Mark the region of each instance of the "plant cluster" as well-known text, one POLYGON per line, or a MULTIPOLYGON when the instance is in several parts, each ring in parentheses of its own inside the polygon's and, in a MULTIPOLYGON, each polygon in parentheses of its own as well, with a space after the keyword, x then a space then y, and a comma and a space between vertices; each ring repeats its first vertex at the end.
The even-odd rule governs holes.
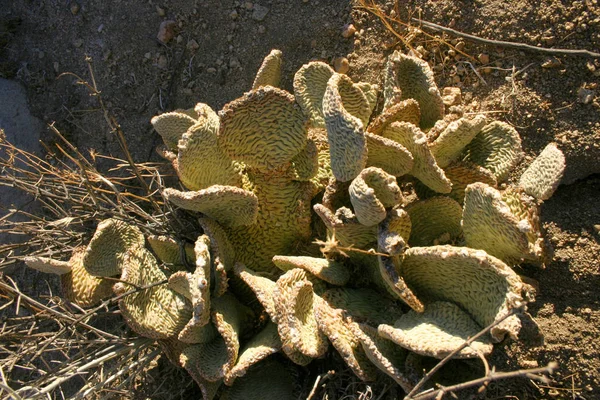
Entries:
POLYGON ((396 52, 388 58, 381 91, 377 85, 354 81, 321 62, 309 62, 295 74, 293 94, 279 88, 282 52, 275 50, 265 58, 251 90, 216 113, 206 104, 155 116, 151 122, 164 141, 162 155, 172 163, 182 187, 164 189, 163 197, 174 206, 189 211, 179 217, 197 219, 198 227, 193 243, 168 229, 169 234, 148 234, 133 223, 112 217, 101 222, 88 245, 74 249, 68 262, 40 256, 25 257, 28 267, 60 274, 65 298, 84 307, 95 306, 115 293, 124 321, 137 334, 157 341, 170 361, 185 368, 200 387, 205 398, 212 399, 224 384, 223 399, 296 398, 298 387, 291 369, 270 355, 281 352, 294 364, 305 366, 334 348, 359 379, 373 382, 383 371, 409 393, 416 382, 409 369, 416 355, 442 359, 488 325, 491 331, 457 353, 456 358, 472 358, 488 354, 506 335, 516 339, 520 329, 518 314, 531 299, 530 288, 510 267, 522 263, 544 264, 546 256, 538 216, 539 204, 551 196, 563 175, 564 157, 551 143, 512 185, 506 182, 524 154, 517 130, 505 123, 463 113, 460 90, 448 87, 440 94, 426 61, 396 52))

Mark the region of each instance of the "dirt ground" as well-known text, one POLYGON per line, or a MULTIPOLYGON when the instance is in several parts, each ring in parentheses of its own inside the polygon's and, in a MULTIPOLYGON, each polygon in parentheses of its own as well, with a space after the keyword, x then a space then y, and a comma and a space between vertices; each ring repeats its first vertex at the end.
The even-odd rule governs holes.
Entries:
MULTIPOLYGON (((486 395, 490 398, 532 399, 537 398, 600 399, 600 80, 600 59, 562 55, 552 56, 495 45, 486 45, 425 29, 426 35, 394 23, 398 37, 356 2, 345 0, 280 0, 240 1, 202 0, 122 1, 8 0, 0 10, 0 75, 24 84, 33 114, 48 124, 52 123, 79 147, 121 157, 118 143, 106 125, 96 102, 69 72, 90 81, 86 57, 92 58, 95 80, 109 108, 121 125, 136 161, 158 160, 153 148, 161 141, 150 125, 152 115, 204 101, 217 110, 249 89, 262 59, 273 47, 284 51, 283 87, 291 91, 293 73, 304 63, 316 59, 332 63, 336 57, 346 57, 350 67, 348 74, 355 80, 381 83, 384 60, 395 49, 416 48, 435 70, 438 87, 459 86, 470 111, 486 112, 513 125, 520 132, 526 153, 525 166, 550 142, 556 142, 566 155, 567 167, 561 188, 542 206, 541 219, 554 257, 544 270, 525 266, 517 272, 537 282, 537 301, 528 308, 539 329, 532 322, 525 325, 521 341, 504 343, 497 347, 490 361, 498 370, 529 368, 555 361, 561 366, 550 385, 536 385, 526 380, 490 384, 486 395), (160 24, 167 20, 176 21, 172 39, 165 44, 156 39, 160 24), (345 24, 353 23, 358 31, 349 39, 342 35, 345 24)), ((598 1, 536 0, 407 0, 394 10, 394 1, 377 1, 384 12, 406 22, 413 16, 483 38, 525 43, 534 46, 600 51, 600 5, 598 1)), ((47 131, 44 140, 54 140, 47 131)))

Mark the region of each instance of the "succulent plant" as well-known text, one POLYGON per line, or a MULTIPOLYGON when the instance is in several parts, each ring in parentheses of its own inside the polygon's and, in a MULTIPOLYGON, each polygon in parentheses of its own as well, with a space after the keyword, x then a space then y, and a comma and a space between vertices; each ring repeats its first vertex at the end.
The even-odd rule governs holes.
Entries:
POLYGON ((264 398, 264 376, 282 375, 282 386, 268 388, 280 398, 293 397, 292 375, 270 355, 281 351, 293 364, 306 365, 334 348, 360 380, 375 380, 382 371, 408 391, 413 384, 404 366, 412 353, 441 359, 483 328, 497 322, 488 334, 456 355, 463 359, 489 353, 494 343, 508 336, 516 338, 520 328, 519 318, 512 313, 526 304, 528 287, 510 267, 523 262, 543 263, 543 245, 537 215, 540 202, 550 197, 560 181, 565 162, 561 152, 552 144, 530 165, 517 184, 499 188, 522 158, 521 140, 514 127, 502 122, 445 113, 444 102, 425 61, 394 52, 385 70, 382 111, 372 116, 378 104, 378 86, 354 81, 321 62, 311 62, 296 72, 293 94, 277 87, 281 72, 282 53, 274 50, 264 61, 251 90, 225 106, 218 114, 205 104, 159 115, 151 120, 184 187, 164 189, 164 198, 200 221, 195 243, 179 244, 179 237, 159 236, 144 237, 136 227, 113 219, 101 222, 87 249, 77 249, 69 263, 37 258, 26 259, 30 267, 62 274, 66 298, 87 307, 110 295, 105 277, 119 278, 114 287, 123 316, 134 332, 158 341, 172 361, 184 367, 200 386, 205 398, 214 398, 222 382, 228 387, 223 398, 264 398), (407 196, 411 186, 419 196, 407 196), (310 205, 322 191, 322 201, 310 205), (258 362, 267 369, 252 368, 258 362))

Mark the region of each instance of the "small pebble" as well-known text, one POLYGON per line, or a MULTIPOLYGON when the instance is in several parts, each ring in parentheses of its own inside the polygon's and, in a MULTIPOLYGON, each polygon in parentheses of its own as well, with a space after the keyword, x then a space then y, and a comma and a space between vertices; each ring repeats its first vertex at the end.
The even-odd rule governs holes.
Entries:
POLYGON ((213 74, 216 73, 217 69, 216 71, 216 68, 212 67, 208 67, 206 70, 206 72, 213 74))
POLYGON ((356 32, 356 29, 353 24, 346 24, 343 28, 342 32, 342 36, 345 38, 349 38, 353 36, 356 32))
POLYGON ((175 36, 175 31, 177 27, 177 23, 172 20, 165 20, 160 24, 159 31, 157 35, 157 38, 160 42, 165 44, 171 41, 175 36))
POLYGON ((158 16, 163 17, 166 15, 166 10, 163 8, 157 5, 156 8, 156 9, 158 16))
POLYGON ((100 33, 102 32, 104 28, 104 24, 100 24, 97 29, 97 32, 100 33))
POLYGON ((596 233, 596 234, 600 234, 600 224, 595 224, 593 227, 596 233))
POLYGON ((231 58, 230 62, 229 63, 229 67, 232 68, 236 68, 240 66, 240 65, 239 61, 235 58, 231 58))
POLYGON ((265 18, 269 11, 269 8, 261 5, 259 4, 254 4, 253 8, 252 19, 256 20, 257 21, 261 21, 265 18))
POLYGON ((335 71, 341 74, 346 74, 348 71, 350 67, 348 59, 344 57, 338 57, 333 60, 333 66, 335 71))
POLYGON ((168 65, 168 61, 167 57, 163 54, 161 54, 158 59, 157 62, 157 64, 158 68, 162 69, 166 69, 168 65))
POLYGON ((490 60, 490 58, 488 54, 482 53, 478 55, 478 59, 481 63, 485 65, 485 64, 489 64, 490 60))
POLYGON ((76 39, 73 43, 73 44, 76 48, 80 48, 83 44, 83 40, 81 39, 76 39))
POLYGON ((56 74, 57 73, 58 75, 59 69, 59 64, 58 62, 54 62, 53 64, 53 68, 56 74))
POLYGON ((41 50, 38 54, 38 58, 41 59, 43 59, 45 57, 45 53, 42 51, 41 50))
POLYGON ((455 45, 456 50, 459 51, 463 51, 465 47, 465 42, 461 42, 463 41, 459 42, 455 45))
POLYGON ((236 20, 238 16, 238 14, 236 10, 233 10, 229 15, 229 16, 232 20, 236 20))
POLYGON ((594 91, 586 88, 580 87, 577 92, 578 100, 580 103, 587 104, 591 103, 594 97, 594 91))
POLYGON ((77 2, 71 2, 70 6, 70 10, 73 15, 77 15, 79 12, 81 7, 80 6, 77 2))
POLYGON ((550 69, 552 68, 556 68, 560 67, 562 63, 561 62, 560 60, 554 57, 547 59, 546 61, 541 64, 542 68, 550 69))
POLYGON ((564 26, 566 31, 571 31, 575 28, 575 24, 574 23, 569 21, 570 22, 566 22, 564 26))
POLYGON ((183 42, 183 37, 182 35, 178 35, 176 39, 176 41, 179 45, 180 44, 183 42))
POLYGON ((197 50, 199 47, 199 45, 196 40, 192 39, 188 41, 186 45, 187 49, 193 51, 197 50))
POLYGON ((245 2, 244 7, 248 10, 252 10, 254 6, 252 2, 245 2))
POLYGON ((261 25, 259 25, 258 30, 259 33, 262 34, 266 32, 266 30, 265 26, 261 25))
POLYGON ((151 52, 147 52, 146 54, 145 52, 144 58, 147 59, 151 59, 152 55, 151 52))

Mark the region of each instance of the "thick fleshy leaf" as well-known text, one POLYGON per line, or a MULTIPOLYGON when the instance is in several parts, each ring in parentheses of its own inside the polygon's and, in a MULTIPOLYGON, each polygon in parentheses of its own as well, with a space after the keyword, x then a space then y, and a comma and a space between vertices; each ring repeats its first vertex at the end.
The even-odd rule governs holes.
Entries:
POLYGON ((394 206, 398 204, 402 201, 402 193, 396 181, 395 177, 376 167, 370 167, 363 170, 352 182, 349 188, 350 200, 353 206, 357 218, 360 223, 366 226, 373 226, 384 220, 386 216, 386 209, 394 206))
POLYGON ((184 192, 171 188, 167 188, 162 192, 167 200, 180 207, 189 210, 201 212, 221 223, 225 226, 233 226, 253 224, 256 220, 258 211, 258 198, 253 193, 237 187, 215 185, 198 191, 190 191, 184 192))
POLYGON ((186 297, 192 303, 193 311, 192 317, 193 323, 202 326, 208 323, 210 316, 210 304, 211 262, 209 249, 210 241, 207 235, 202 235, 197 240, 195 246, 196 267, 194 273, 190 273, 185 271, 178 271, 170 276, 168 284, 169 288, 186 297))
MULTIPOLYGON (((518 205, 526 200, 521 200, 519 195, 511 198, 512 207, 506 202, 503 194, 496 189, 482 183, 475 183, 468 186, 466 191, 462 222, 466 245, 473 248, 485 250, 489 254, 499 258, 506 262, 513 263, 520 263, 524 260, 533 261, 539 260, 542 255, 541 237, 538 233, 537 225, 526 212, 521 212, 522 215, 515 215, 514 211, 518 211, 518 205)), ((538 207, 535 205, 527 206, 523 204, 523 208, 538 207)))
POLYGON ((312 283, 308 279, 307 274, 304 270, 297 268, 287 272, 278 279, 273 295, 274 304, 277 315, 278 332, 281 338, 283 351, 295 362, 301 365, 305 365, 312 359, 322 356, 328 348, 328 343, 324 334, 318 330, 313 308, 315 296, 312 283), (296 357, 298 352, 304 357, 296 357))
POLYGON ((296 72, 293 83, 295 98, 305 114, 309 116, 311 126, 315 128, 325 128, 325 122, 323 114, 323 97, 327 87, 327 82, 334 73, 334 70, 328 65, 322 62, 316 61, 304 65, 296 72))
POLYGON ((121 282, 116 283, 113 288, 117 296, 138 288, 158 284, 147 289, 141 290, 123 297, 119 301, 119 307, 123 317, 132 330, 140 335, 154 339, 165 339, 171 336, 178 334, 190 319, 192 315, 191 304, 181 295, 167 287, 167 276, 159 267, 153 255, 143 247, 139 246, 132 250, 128 251, 123 258, 123 272, 121 276, 121 282))
MULTIPOLYGON (((443 246, 412 247, 405 252, 401 268, 404 280, 427 305, 431 302, 440 300, 455 303, 468 313, 482 328, 502 318, 514 308, 518 308, 524 304, 522 293, 524 285, 518 275, 509 267, 500 260, 482 251, 465 247, 443 246)), ((514 314, 490 330, 493 341, 501 341, 507 332, 513 339, 520 330, 520 319, 514 314)))
POLYGON ((232 159, 243 162, 248 166, 265 172, 283 167, 291 161, 306 145, 307 137, 306 120, 300 108, 296 103, 294 97, 286 91, 269 86, 265 86, 248 92, 244 96, 225 105, 219 113, 221 120, 220 129, 218 133, 218 144, 232 159))
POLYGON ((396 50, 388 59, 384 89, 384 93, 388 93, 385 100, 385 106, 388 106, 392 100, 390 94, 399 91, 401 94, 400 100, 411 99, 415 99, 419 104, 421 114, 420 127, 424 129, 432 127, 436 121, 444 117, 444 105, 443 100, 437 87, 431 70, 427 62, 415 57, 405 55, 396 50))
MULTIPOLYGON (((345 75, 335 73, 329 80, 323 99, 323 111, 330 149, 331 166, 334 177, 341 181, 348 181, 354 179, 366 165, 367 153, 366 140, 364 136, 364 126, 361 120, 346 110, 346 102, 341 93, 343 89, 352 85, 350 79, 345 75)), ((357 108, 357 104, 349 103, 353 106, 357 108)))
POLYGON ((264 59, 257 73, 253 83, 252 89, 256 89, 262 86, 269 86, 278 87, 279 85, 281 75, 282 55, 282 51, 274 49, 264 59))
POLYGON ((116 219, 108 219, 99 223, 95 233, 87 247, 83 262, 84 266, 89 273, 94 276, 115 276, 121 274, 123 259, 126 253, 144 245, 144 238, 139 228, 116 219))
POLYGON ((60 275, 66 274, 72 271, 72 266, 69 262, 51 259, 51 258, 35 256, 27 256, 23 260, 28 267, 39 271, 45 273, 49 273, 53 274, 60 275))
POLYGON ((468 145, 465 150, 465 160, 473 162, 491 171, 499 183, 506 180, 510 171, 514 168, 521 159, 523 154, 521 146, 521 140, 517 131, 510 125, 504 122, 499 121, 495 121, 483 127, 483 128, 468 145))
MULTIPOLYGON (((387 325, 380 325, 378 331, 381 336, 403 347, 420 355, 442 359, 459 347, 467 340, 479 332, 481 328, 469 315, 454 304, 441 301, 428 304, 423 314, 410 311, 401 317, 393 326, 387 325)), ((479 354, 484 355, 490 354, 493 348, 489 338, 485 336, 476 340, 457 354, 454 358, 476 358, 479 354)))
POLYGON ((159 134, 162 137, 163 141, 168 148, 176 151, 178 142, 187 130, 198 122, 196 118, 193 118, 180 110, 180 111, 169 112, 153 117, 151 121, 154 128, 159 134))
POLYGON ((523 188, 527 194, 541 200, 546 200, 550 198, 558 186, 564 173, 565 165, 565 158, 561 150, 557 148, 556 144, 550 143, 531 164, 523 174, 520 179, 519 186, 523 188))

